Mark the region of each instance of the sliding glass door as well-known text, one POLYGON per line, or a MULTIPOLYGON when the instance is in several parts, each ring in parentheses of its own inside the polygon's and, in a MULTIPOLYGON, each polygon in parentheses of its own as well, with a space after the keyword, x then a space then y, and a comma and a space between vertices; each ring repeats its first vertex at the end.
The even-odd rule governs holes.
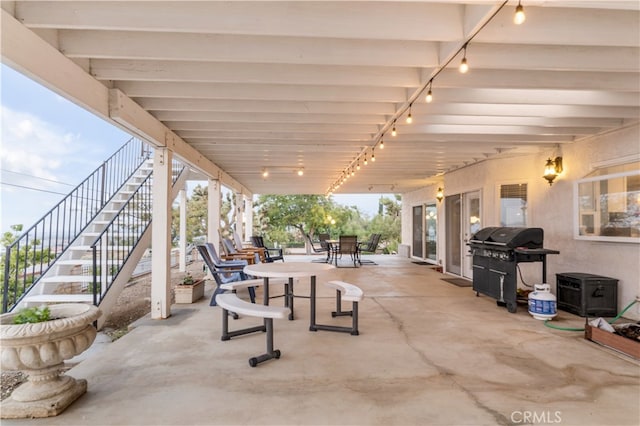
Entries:
POLYGON ((435 203, 425 205, 425 258, 437 263, 437 208, 435 203))
POLYGON ((412 212, 413 222, 412 227, 413 231, 412 240, 412 256, 415 257, 423 258, 423 233, 424 235, 423 226, 423 205, 414 206, 412 212))

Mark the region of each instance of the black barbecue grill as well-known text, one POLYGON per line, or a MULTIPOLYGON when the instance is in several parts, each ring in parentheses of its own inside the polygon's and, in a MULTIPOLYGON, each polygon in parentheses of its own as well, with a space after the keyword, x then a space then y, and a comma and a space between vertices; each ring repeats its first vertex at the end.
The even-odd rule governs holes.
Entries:
POLYGON ((473 235, 469 242, 470 249, 473 256, 473 288, 478 296, 481 293, 496 299, 499 305, 506 306, 509 312, 514 313, 517 309, 517 264, 525 262, 542 262, 542 283, 546 283, 546 254, 559 254, 559 251, 543 248, 544 232, 542 228, 494 227, 488 227, 482 229, 473 235))

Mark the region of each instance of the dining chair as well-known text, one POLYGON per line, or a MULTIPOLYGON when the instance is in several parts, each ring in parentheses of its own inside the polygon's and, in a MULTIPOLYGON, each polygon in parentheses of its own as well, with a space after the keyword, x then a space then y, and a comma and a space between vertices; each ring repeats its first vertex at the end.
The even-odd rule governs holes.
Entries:
POLYGON ((263 236, 251 236, 251 240, 254 247, 265 248, 265 261, 270 263, 276 260, 280 260, 284 261, 283 251, 282 248, 269 248, 265 246, 263 236))
POLYGON ((314 253, 319 254, 326 254, 326 257, 319 259, 312 260, 312 262, 319 263, 329 263, 330 261, 329 247, 325 240, 323 246, 323 241, 320 241, 320 247, 317 247, 314 243, 309 234, 304 234, 309 243, 314 253))
POLYGON ((367 259, 362 259, 362 254, 365 253, 375 254, 378 245, 382 234, 372 234, 369 240, 358 244, 358 253, 361 264, 376 265, 376 263, 371 260, 367 259))
POLYGON ((335 265, 338 266, 338 254, 341 258, 343 254, 349 254, 354 264, 354 267, 357 267, 359 260, 357 236, 353 235, 346 235, 348 236, 341 235, 339 238, 339 242, 337 252, 335 258, 335 265))

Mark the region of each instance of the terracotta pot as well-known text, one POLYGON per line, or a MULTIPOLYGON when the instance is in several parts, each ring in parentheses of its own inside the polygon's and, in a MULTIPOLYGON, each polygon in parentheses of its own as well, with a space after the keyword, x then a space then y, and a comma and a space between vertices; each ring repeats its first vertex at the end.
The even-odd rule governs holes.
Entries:
POLYGON ((0 315, 0 334, 1 352, 0 363, 3 370, 13 370, 22 371, 28 375, 28 381, 15 389, 11 396, 2 402, 1 418, 21 418, 48 417, 57 415, 87 390, 87 380, 77 380, 61 373, 65 361, 83 352, 92 345, 97 333, 93 323, 101 314, 100 310, 93 305, 79 304, 61 304, 49 306, 52 320, 38 323, 13 324, 14 313, 0 315))

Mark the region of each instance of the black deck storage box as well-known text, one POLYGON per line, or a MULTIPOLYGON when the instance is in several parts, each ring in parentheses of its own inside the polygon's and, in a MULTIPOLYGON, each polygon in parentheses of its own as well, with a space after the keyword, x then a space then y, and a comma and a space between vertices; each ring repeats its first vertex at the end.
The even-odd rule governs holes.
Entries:
POLYGON ((568 273, 557 273, 557 308, 584 317, 589 316, 600 317, 613 317, 617 315, 617 279, 585 273, 570 272, 568 273))

